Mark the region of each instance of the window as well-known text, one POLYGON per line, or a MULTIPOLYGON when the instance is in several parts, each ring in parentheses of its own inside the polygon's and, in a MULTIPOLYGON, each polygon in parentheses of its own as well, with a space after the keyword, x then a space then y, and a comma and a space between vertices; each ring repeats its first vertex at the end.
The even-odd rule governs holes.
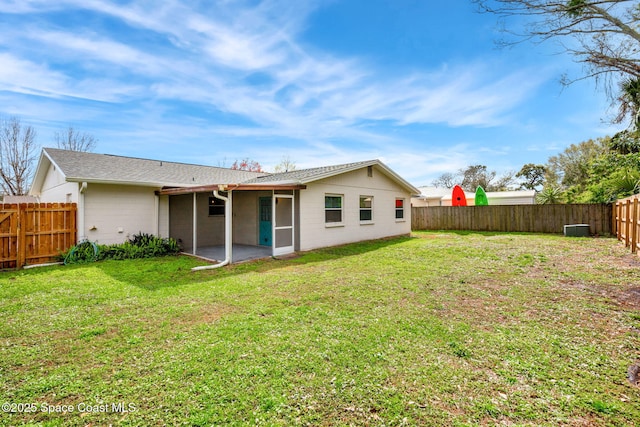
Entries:
POLYGON ((399 198, 395 200, 395 218, 398 219, 404 219, 404 199, 399 198))
POLYGON ((225 201, 223 200, 218 199, 214 197, 209 197, 209 204, 208 202, 209 210, 209 216, 224 216, 225 214, 225 201))
POLYGON ((360 221, 373 221, 372 213, 372 209, 373 197, 371 196, 360 196, 360 221))
POLYGON ((325 223, 342 223, 342 213, 343 195, 325 195, 325 223))

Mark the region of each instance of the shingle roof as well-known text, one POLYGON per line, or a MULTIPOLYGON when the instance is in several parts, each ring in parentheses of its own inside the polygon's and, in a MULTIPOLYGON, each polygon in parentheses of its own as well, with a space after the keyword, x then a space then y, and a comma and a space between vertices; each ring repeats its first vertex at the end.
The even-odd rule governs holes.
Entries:
POLYGON ((381 163, 376 160, 359 162, 304 169, 266 175, 254 178, 244 182, 244 184, 268 184, 289 183, 304 184, 328 177, 381 163))
POLYGON ((191 186, 200 185, 238 183, 264 175, 264 173, 249 172, 217 167, 126 157, 110 155, 72 151, 53 148, 45 148, 44 150, 48 158, 57 165, 68 180, 73 181, 107 182, 162 186, 191 186))
MULTIPOLYGON (((58 167, 68 181, 143 185, 163 187, 194 187, 224 184, 239 184, 277 186, 290 185, 304 185, 308 183, 370 166, 375 166, 392 179, 413 193, 419 194, 418 190, 378 160, 374 160, 297 170, 273 174, 242 171, 224 168, 128 157, 72 151, 53 148, 44 148, 41 162, 46 159, 58 167)), ((40 171, 40 166, 34 182, 37 188, 37 181, 43 179, 45 170, 40 171)))
POLYGON ((306 184, 323 179, 364 168, 365 167, 374 166, 400 185, 413 194, 419 194, 419 190, 394 172, 379 160, 369 160, 367 161, 335 165, 297 170, 258 177, 252 179, 244 182, 243 184, 262 184, 266 185, 291 184, 306 184))

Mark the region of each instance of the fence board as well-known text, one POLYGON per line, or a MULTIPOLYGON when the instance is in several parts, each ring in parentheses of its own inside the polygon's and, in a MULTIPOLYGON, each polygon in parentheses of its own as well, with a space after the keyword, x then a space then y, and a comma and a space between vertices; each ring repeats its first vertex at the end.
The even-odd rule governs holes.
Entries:
POLYGON ((611 205, 605 204, 575 204, 565 205, 508 205, 453 207, 412 207, 412 230, 458 230, 512 232, 562 233, 564 224, 590 224, 590 233, 600 235, 609 234, 613 232, 612 228, 614 212, 611 205))
POLYGON ((39 264, 53 261, 58 255, 76 243, 77 232, 76 227, 76 219, 77 205, 66 203, 32 204, 0 204, 0 269, 19 268, 27 264, 39 264))
POLYGON ((626 247, 630 248, 632 253, 636 253, 640 254, 640 195, 635 195, 624 199, 618 200, 614 208, 615 216, 614 220, 617 239, 624 242, 626 247))

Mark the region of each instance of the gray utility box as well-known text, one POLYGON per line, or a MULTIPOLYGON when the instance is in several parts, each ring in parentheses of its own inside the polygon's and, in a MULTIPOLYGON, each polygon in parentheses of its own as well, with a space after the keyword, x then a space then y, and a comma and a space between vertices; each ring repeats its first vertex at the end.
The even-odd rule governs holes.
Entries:
POLYGON ((589 237, 590 235, 589 228, 589 224, 574 224, 570 225, 564 225, 564 236, 571 237, 589 237))

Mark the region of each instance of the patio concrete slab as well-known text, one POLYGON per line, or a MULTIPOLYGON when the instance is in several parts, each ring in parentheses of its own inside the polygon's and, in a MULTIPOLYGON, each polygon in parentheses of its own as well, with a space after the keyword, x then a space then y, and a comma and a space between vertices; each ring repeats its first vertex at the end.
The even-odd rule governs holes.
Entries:
MULTIPOLYGON (((256 259, 272 257, 272 248, 264 246, 255 246, 234 244, 232 250, 232 262, 234 263, 256 259)), ((225 257, 225 247, 221 245, 219 246, 215 246, 199 247, 196 252, 197 256, 216 261, 222 261, 225 257)))

